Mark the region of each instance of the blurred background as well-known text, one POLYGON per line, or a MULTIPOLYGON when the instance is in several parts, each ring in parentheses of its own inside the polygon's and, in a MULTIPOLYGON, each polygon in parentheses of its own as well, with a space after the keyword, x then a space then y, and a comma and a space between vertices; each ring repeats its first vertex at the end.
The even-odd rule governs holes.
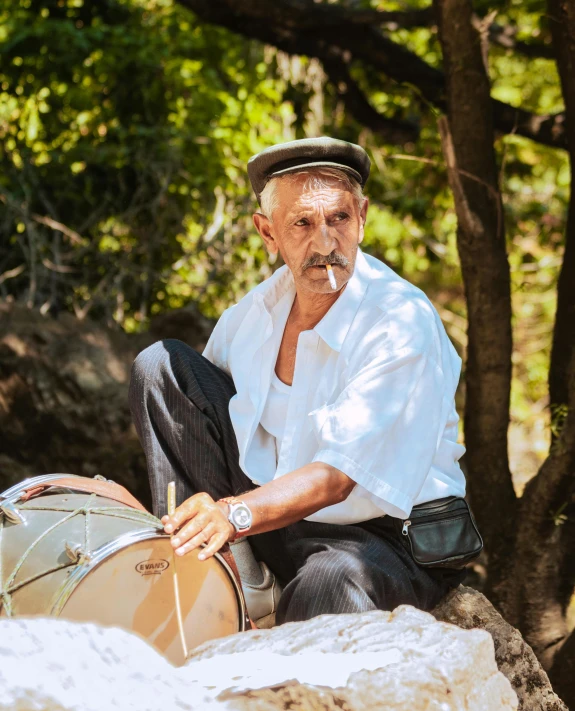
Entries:
MULTIPOLYGON (((401 83, 361 66, 353 67, 353 79, 376 111, 396 122, 398 138, 358 120, 318 59, 296 56, 204 21, 176 0, 15 0, 4 5, 0 20, 2 71, 0 89, 0 292, 5 322, 8 313, 25 327, 39 314, 51 319, 72 315, 81 331, 87 321, 120 333, 144 334, 157 316, 193 305, 192 324, 198 314, 212 320, 281 264, 270 261, 250 220, 256 206, 245 171, 249 156, 274 143, 325 134, 360 143, 372 157, 372 174, 366 191, 371 201, 364 248, 424 290, 435 304, 459 353, 466 356, 466 311, 456 245, 456 221, 437 130, 437 111, 413 85, 401 83)), ((520 491, 548 450, 550 421, 546 386, 555 298, 569 188, 567 153, 511 133, 496 139, 512 280, 514 343, 510 454, 515 487, 520 491)), ((495 21, 508 29, 509 47, 493 41, 488 50, 493 97, 536 113, 553 113, 562 110, 561 90, 540 2, 504 2, 495 21), (531 52, 516 51, 517 41, 536 48, 531 52)), ((442 63, 435 26, 404 28, 390 21, 385 34, 436 68, 442 63)), ((22 463, 30 453, 3 450, 22 463)), ((385 3, 385 10, 406 10, 403 3, 385 3)), ((424 10, 424 3, 411 2, 408 9, 424 10)), ((478 3, 478 14, 491 9, 478 3)), ((46 321, 34 320, 39 332, 46 321)), ((198 346, 207 332, 199 329, 198 346)))

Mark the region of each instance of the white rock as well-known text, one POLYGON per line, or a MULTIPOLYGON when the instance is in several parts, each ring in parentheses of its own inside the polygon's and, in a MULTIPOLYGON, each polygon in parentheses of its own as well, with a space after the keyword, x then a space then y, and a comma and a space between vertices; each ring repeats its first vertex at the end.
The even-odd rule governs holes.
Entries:
POLYGON ((346 686, 351 676, 360 671, 374 671, 402 660, 402 655, 398 649, 379 653, 372 652, 348 654, 304 651, 294 655, 285 655, 267 651, 247 651, 236 654, 205 658, 190 664, 184 675, 185 681, 198 686, 198 691, 216 697, 223 691, 228 690, 238 693, 251 689, 257 689, 274 687, 290 681, 335 689, 346 686), (222 673, 223 664, 231 673, 231 679, 222 673))
MULTIPOLYGON (((296 655, 314 652, 341 653, 349 657, 359 653, 388 654, 399 650, 402 659, 379 670, 355 672, 336 694, 355 710, 418 711, 499 711, 517 708, 517 698, 509 682, 496 668, 492 635, 482 630, 465 630, 450 624, 437 622, 430 614, 405 605, 392 612, 371 612, 358 615, 325 615, 303 623, 291 623, 268 630, 262 630, 206 643, 194 651, 186 669, 193 668, 197 661, 216 656, 225 668, 234 668, 235 658, 248 651, 264 651, 286 655, 296 655), (228 663, 222 658, 223 653, 230 655, 228 663)), ((241 685, 241 679, 236 679, 236 684, 241 685)))
POLYGON ((167 708, 193 709, 193 705, 183 705, 179 702, 177 682, 172 665, 143 640, 123 630, 90 624, 69 622, 60 619, 24 618, 0 621, 0 711, 102 711, 106 709, 140 709, 144 711, 155 711, 161 708, 160 699, 168 704, 167 708))
POLYGON ((359 615, 326 615, 307 622, 244 633, 208 643, 194 651, 192 659, 182 668, 176 669, 142 639, 118 629, 54 619, 35 618, 0 621, 0 711, 150 711, 190 709, 270 711, 286 707, 328 709, 343 705, 353 711, 488 711, 511 711, 517 708, 517 699, 507 679, 497 671, 491 635, 481 630, 465 630, 436 620, 430 615, 405 605, 392 612, 372 612, 359 615))

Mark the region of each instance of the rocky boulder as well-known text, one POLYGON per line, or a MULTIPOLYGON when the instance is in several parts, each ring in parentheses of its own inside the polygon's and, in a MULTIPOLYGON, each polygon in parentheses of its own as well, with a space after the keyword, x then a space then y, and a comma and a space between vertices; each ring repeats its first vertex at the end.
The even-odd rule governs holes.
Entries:
POLYGON ((497 669, 491 635, 481 630, 463 630, 408 606, 401 606, 392 613, 384 612, 319 617, 304 623, 291 623, 273 629, 242 633, 206 644, 195 650, 186 667, 174 668, 141 639, 122 630, 55 619, 10 619, 0 621, 0 711, 72 711, 189 709, 271 711, 279 709, 368 711, 510 711, 518 708, 516 696, 508 680, 497 669))
POLYGON ((485 596, 476 590, 465 586, 460 586, 447 595, 433 611, 433 615, 439 620, 455 624, 464 629, 484 629, 493 637, 496 661, 500 671, 509 679, 519 698, 521 711, 568 711, 567 707, 554 692, 547 674, 538 660, 533 650, 525 641, 519 631, 507 623, 485 596))

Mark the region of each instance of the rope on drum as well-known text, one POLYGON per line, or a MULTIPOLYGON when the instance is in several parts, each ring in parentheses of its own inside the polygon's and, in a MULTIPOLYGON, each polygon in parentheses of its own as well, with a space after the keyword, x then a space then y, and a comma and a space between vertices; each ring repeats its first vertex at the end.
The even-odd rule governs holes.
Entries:
POLYGON ((68 512, 68 514, 44 531, 26 550, 17 561, 13 570, 4 583, 2 556, 2 541, 4 529, 4 516, 0 513, 0 611, 4 611, 7 617, 13 617, 12 594, 24 586, 44 576, 62 569, 84 563, 84 556, 80 556, 75 560, 57 565, 16 583, 14 581, 19 571, 29 555, 47 535, 77 515, 85 515, 84 536, 84 554, 89 551, 89 520, 91 515, 103 515, 130 520, 150 527, 163 529, 161 522, 154 516, 147 512, 127 509, 110 506, 90 506, 97 495, 92 493, 81 507, 75 508, 35 505, 28 505, 19 507, 24 511, 43 511, 68 512))

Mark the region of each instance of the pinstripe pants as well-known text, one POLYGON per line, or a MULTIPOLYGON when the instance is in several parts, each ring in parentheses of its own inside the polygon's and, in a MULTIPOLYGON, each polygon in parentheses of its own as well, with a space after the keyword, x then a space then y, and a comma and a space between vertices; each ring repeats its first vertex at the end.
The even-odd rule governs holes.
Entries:
MULTIPOLYGON (((250 536, 250 543, 257 558, 267 564, 284 587, 276 616, 277 623, 309 619, 320 614, 359 612, 376 609, 391 610, 401 604, 409 604, 424 610, 432 609, 449 590, 464 580, 465 571, 421 568, 413 560, 403 536, 399 519, 385 516, 354 525, 343 525, 301 521, 275 531, 250 536)), ((146 456, 155 516, 162 517, 167 511, 166 491, 168 482, 175 480, 178 503, 199 492, 207 492, 215 499, 244 493, 256 487, 240 468, 237 443, 229 415, 228 404, 235 391, 233 379, 180 340, 168 339, 156 343, 140 353, 133 364, 129 396, 134 422, 146 456)))

